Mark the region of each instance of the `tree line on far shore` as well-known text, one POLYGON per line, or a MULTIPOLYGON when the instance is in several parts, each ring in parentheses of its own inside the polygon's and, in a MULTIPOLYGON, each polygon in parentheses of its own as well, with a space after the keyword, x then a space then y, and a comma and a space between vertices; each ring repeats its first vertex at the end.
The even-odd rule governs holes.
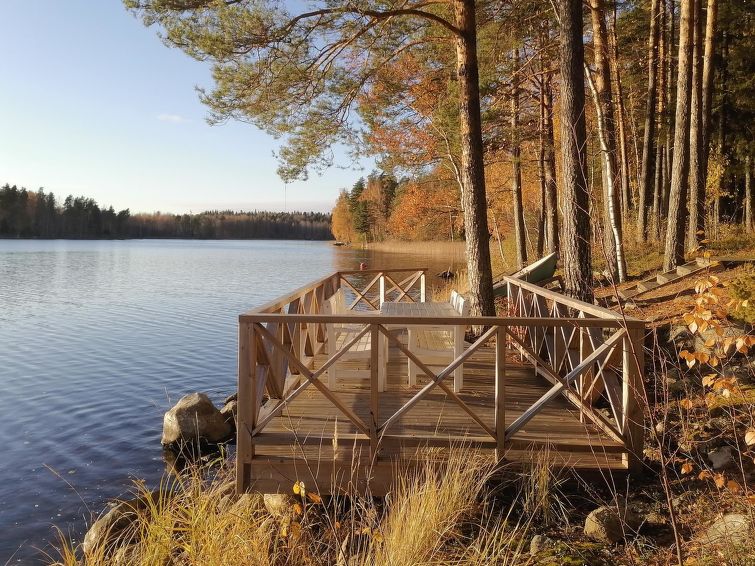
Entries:
POLYGON ((45 192, 41 187, 37 192, 6 184, 0 188, 0 238, 60 238, 83 239, 114 238, 174 238, 197 239, 292 239, 331 240, 330 214, 315 212, 269 212, 207 211, 196 214, 145 213, 133 214, 127 209, 117 211, 111 206, 101 208, 93 198, 68 195, 61 204, 52 192, 45 192))

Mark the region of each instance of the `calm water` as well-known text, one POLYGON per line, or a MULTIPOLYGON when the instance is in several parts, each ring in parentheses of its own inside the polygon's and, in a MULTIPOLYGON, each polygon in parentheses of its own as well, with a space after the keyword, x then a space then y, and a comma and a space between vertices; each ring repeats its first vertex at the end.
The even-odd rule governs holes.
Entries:
POLYGON ((387 255, 334 247, 326 243, 260 241, 0 241, 0 473, 0 563, 37 563, 38 550, 54 539, 53 524, 74 536, 80 536, 91 516, 102 511, 106 500, 127 492, 136 477, 155 485, 164 470, 160 440, 162 415, 183 393, 205 391, 218 404, 235 389, 237 314, 337 269, 355 269, 364 260, 372 267, 425 265, 439 271, 449 266, 449 258, 421 255, 387 255))

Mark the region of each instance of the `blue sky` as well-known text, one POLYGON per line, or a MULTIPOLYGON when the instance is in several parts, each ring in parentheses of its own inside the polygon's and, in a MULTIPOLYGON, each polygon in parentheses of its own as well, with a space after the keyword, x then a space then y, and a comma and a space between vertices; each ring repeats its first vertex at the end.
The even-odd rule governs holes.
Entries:
MULTIPOLYGON (((40 185, 61 198, 69 194, 92 196, 101 204, 138 211, 194 212, 214 208, 283 210, 285 186, 275 173, 277 164, 272 154, 278 142, 248 124, 232 123, 211 127, 205 123, 206 109, 198 100, 195 86, 211 86, 209 66, 193 60, 177 50, 164 47, 154 29, 146 28, 122 7, 121 0, 0 0, 0 184, 7 182, 36 190, 40 185)), ((330 210, 339 191, 369 171, 333 168, 320 177, 313 173, 309 181, 289 184, 286 190, 286 209, 330 210)))

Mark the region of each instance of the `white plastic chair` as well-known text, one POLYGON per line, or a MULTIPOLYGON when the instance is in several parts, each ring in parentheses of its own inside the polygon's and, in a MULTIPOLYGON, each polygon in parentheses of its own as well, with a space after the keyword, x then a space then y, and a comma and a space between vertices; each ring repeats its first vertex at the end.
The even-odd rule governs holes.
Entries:
MULTIPOLYGON (((336 362, 328 368, 328 388, 336 389, 338 379, 347 377, 370 378, 370 369, 349 369, 344 367, 343 362, 354 360, 371 360, 371 337, 368 331, 336 362)), ((346 344, 355 338, 364 328, 364 324, 358 323, 326 323, 328 354, 332 355, 343 348, 346 344)), ((348 314, 354 312, 347 309, 343 292, 341 288, 323 303, 323 313, 337 315, 348 314)), ((382 392, 385 388, 385 372, 378 368, 379 377, 378 382, 378 390, 382 392)))

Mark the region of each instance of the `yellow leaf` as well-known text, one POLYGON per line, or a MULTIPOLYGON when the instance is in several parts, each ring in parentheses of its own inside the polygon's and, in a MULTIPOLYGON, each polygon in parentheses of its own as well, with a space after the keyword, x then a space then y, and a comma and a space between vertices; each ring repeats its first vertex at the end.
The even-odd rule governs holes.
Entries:
POLYGON ((681 469, 681 473, 684 474, 688 474, 692 472, 693 470, 693 466, 691 462, 687 461, 682 465, 681 469))
POLYGON ((696 354, 697 359, 703 364, 707 363, 709 361, 710 357, 707 353, 700 353, 696 354))
POLYGON ((296 481, 293 486, 293 490, 294 494, 304 496, 306 492, 304 482, 300 481, 296 481))
POLYGON ((373 533, 373 540, 374 540, 379 543, 382 543, 384 539, 383 538, 383 537, 379 532, 375 531, 373 533))
POLYGON ((712 337, 707 340, 704 342, 705 347, 711 348, 711 347, 715 346, 716 341, 714 337, 712 337))
POLYGON ((693 403, 689 398, 685 398, 680 401, 679 404, 681 407, 687 410, 691 410, 693 407, 693 403))
POLYGON ((712 387, 715 382, 717 378, 717 374, 708 374, 703 377, 702 382, 703 386, 706 387, 712 387))
POLYGON ((711 356, 708 362, 708 364, 712 367, 714 367, 718 365, 720 361, 718 357, 716 356, 711 356))
POLYGON ((726 481, 724 475, 721 473, 719 473, 714 476, 714 480, 716 487, 721 488, 725 487, 726 481))
POLYGON ((294 513, 297 515, 302 515, 303 513, 303 509, 301 504, 297 503, 296 502, 293 506, 294 513))
POLYGON ((688 325, 688 327, 691 333, 694 334, 696 333, 698 329, 698 325, 696 321, 693 321, 692 323, 688 325))
POLYGON ((738 494, 742 492, 742 489, 739 483, 734 480, 729 480, 726 485, 727 489, 734 494, 738 494))
POLYGON ((702 470, 698 475, 698 479, 703 480, 710 479, 714 476, 711 472, 707 470, 702 470))
POLYGON ((321 497, 316 493, 311 492, 307 492, 307 497, 309 498, 312 503, 317 504, 321 503, 322 501, 321 497))
POLYGON ((745 435, 745 442, 748 446, 752 446, 755 445, 755 428, 750 427, 746 432, 745 435))

